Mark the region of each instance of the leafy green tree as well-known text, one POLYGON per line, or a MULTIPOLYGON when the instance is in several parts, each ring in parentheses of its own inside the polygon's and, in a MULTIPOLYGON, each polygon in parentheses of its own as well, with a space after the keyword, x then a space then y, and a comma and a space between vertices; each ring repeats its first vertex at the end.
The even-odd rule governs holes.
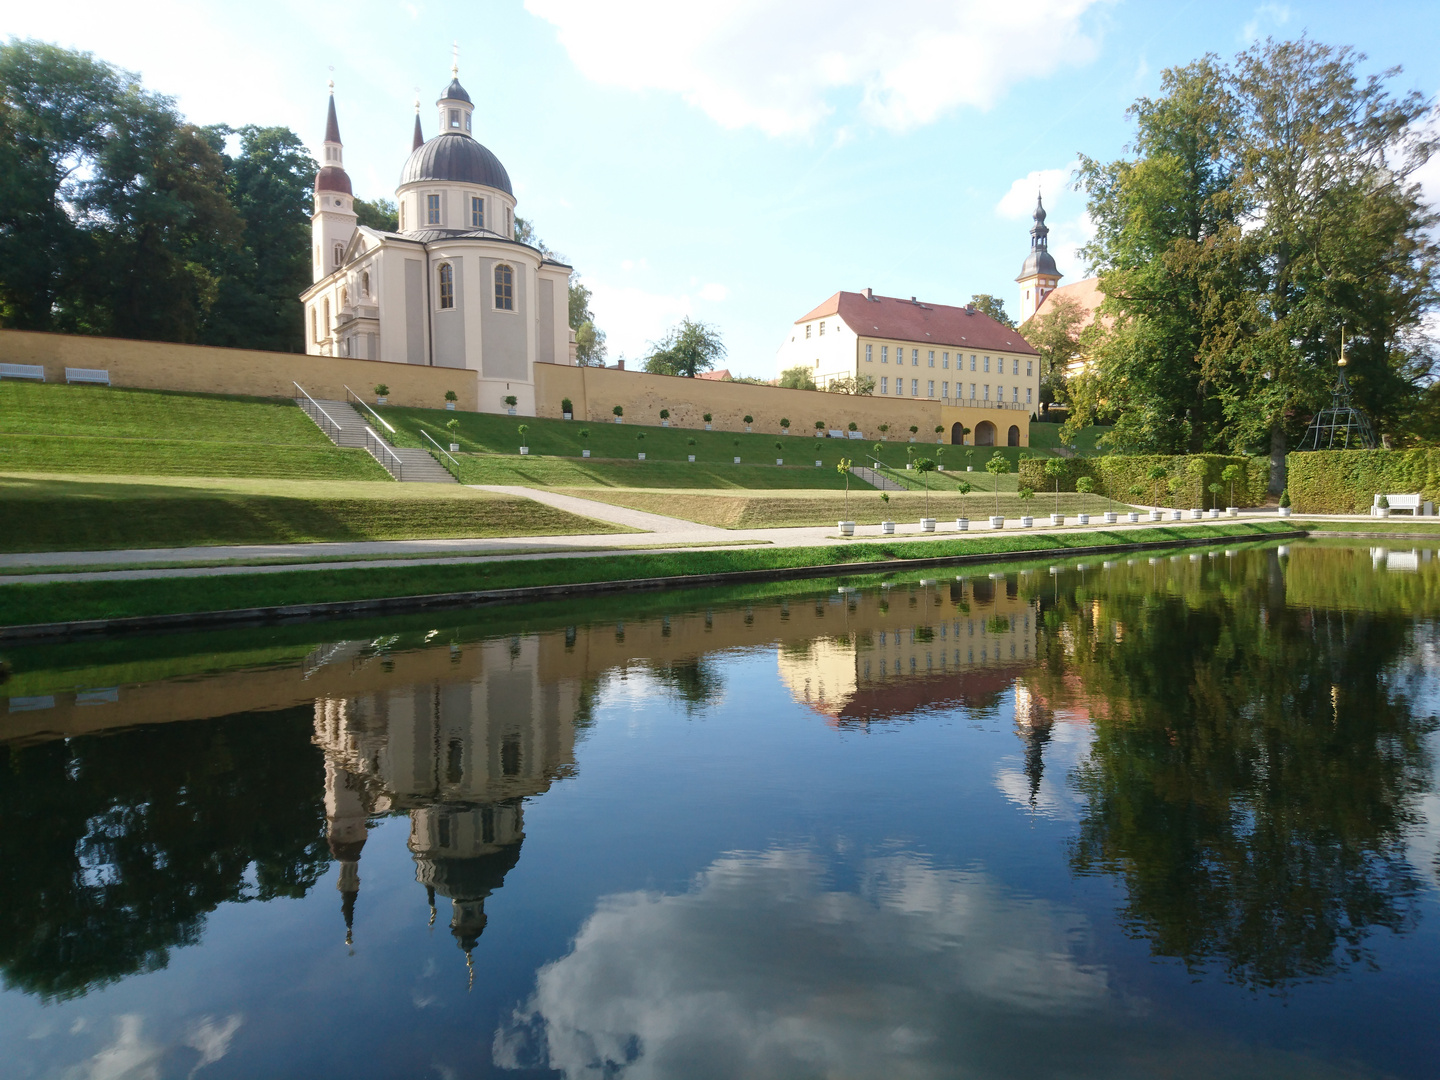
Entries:
POLYGON ((995 496, 995 516, 999 517, 999 486, 998 477, 1010 471, 1009 463, 1002 453, 995 451, 986 463, 984 469, 994 477, 992 483, 995 496))
POLYGON ((972 295, 971 305, 978 311, 986 315, 1005 326, 1013 328, 1015 324, 1005 310, 1003 299, 984 293, 972 295))
POLYGON ((815 390, 816 385, 810 368, 804 365, 796 365, 781 372, 778 383, 781 387, 798 389, 815 390))
POLYGON ((860 375, 858 376, 845 376, 830 380, 825 388, 828 392, 844 394, 866 396, 873 395, 877 383, 873 376, 860 375))
POLYGON ((353 202, 359 225, 390 232, 398 231, 398 206, 393 200, 382 198, 371 200, 356 198, 353 202))
POLYGON ((1045 314, 1031 317, 1018 329, 1022 336, 1039 354, 1041 380, 1039 398, 1042 413, 1047 412, 1052 403, 1065 401, 1066 372, 1067 366, 1084 356, 1082 334, 1089 320, 1089 314, 1077 300, 1067 296, 1057 296, 1045 314))
POLYGON ((651 344, 651 352, 645 361, 644 368, 647 372, 694 378, 700 372, 712 369, 727 353, 718 330, 707 324, 686 317, 659 342, 651 344))

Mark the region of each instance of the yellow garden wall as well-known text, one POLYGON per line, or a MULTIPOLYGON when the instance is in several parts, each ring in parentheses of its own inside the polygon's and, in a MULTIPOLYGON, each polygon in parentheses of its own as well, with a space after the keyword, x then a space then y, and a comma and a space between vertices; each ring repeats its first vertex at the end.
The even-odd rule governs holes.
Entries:
POLYGON ((107 368, 113 386, 194 392, 294 398, 296 381, 316 399, 344 399, 346 385, 368 400, 373 400, 372 386, 382 382, 389 386, 391 404, 442 409, 446 390, 456 391, 459 408, 474 412, 477 407, 477 379, 474 371, 344 358, 0 329, 0 362, 44 365, 48 382, 65 382, 64 367, 107 368))
POLYGON ((613 422, 613 406, 621 405, 626 423, 659 425, 661 408, 669 409, 672 427, 704 428, 703 413, 711 412, 715 430, 744 431, 744 415, 753 415, 755 431, 780 431, 780 418, 789 418, 793 435, 812 435, 815 421, 824 421, 827 428, 845 429, 855 421, 867 439, 880 439, 879 424, 888 423, 891 442, 909 437, 909 425, 919 426, 919 442, 936 442, 935 425, 945 425, 944 441, 950 443, 951 426, 958 421, 973 430, 984 419, 996 424, 999 444, 1004 444, 1009 425, 1019 426, 1021 445, 1028 445, 1029 413, 1022 410, 949 406, 931 399, 847 395, 734 382, 702 380, 615 369, 539 364, 535 365, 537 416, 560 418, 562 398, 571 398, 576 420, 613 422))

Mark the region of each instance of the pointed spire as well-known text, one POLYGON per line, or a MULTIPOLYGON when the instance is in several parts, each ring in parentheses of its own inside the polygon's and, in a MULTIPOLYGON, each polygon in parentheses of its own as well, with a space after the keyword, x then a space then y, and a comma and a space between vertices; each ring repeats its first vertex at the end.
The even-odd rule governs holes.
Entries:
POLYGON ((1037 190, 1037 203, 1033 218, 1035 224, 1031 229, 1032 241, 1032 249, 1045 250, 1048 245, 1048 228, 1045 224, 1046 215, 1041 194, 1037 190))
POLYGON ((420 116, 420 101, 417 95, 415 102, 415 112, 414 127, 412 145, 412 152, 421 148, 424 142, 420 116))
POLYGON ((334 96, 334 81, 329 80, 329 94, 328 111, 324 142, 340 144, 341 140, 338 125, 334 96))

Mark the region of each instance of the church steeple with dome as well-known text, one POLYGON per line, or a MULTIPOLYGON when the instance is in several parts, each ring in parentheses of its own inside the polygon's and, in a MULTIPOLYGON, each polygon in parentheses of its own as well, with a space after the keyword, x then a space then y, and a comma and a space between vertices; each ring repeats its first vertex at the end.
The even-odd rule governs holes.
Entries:
POLYGON ((329 96, 322 164, 314 182, 314 210, 312 216, 313 251, 312 256, 314 280, 318 281, 341 265, 344 250, 354 232, 358 218, 354 212, 352 184, 343 164, 343 145, 340 135, 332 80, 329 86, 329 96))
POLYGON ((1037 204, 1033 216, 1034 224, 1031 230, 1031 249, 1017 278, 1021 292, 1020 312, 1018 322, 1022 324, 1034 314, 1049 293, 1055 289, 1063 275, 1057 268, 1053 258, 1048 251, 1048 228, 1045 223, 1047 217, 1041 195, 1037 192, 1037 204))

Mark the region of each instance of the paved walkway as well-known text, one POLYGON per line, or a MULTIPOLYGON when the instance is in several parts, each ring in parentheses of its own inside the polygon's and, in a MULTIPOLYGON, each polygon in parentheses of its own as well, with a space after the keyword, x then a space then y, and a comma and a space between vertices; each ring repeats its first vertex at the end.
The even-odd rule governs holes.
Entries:
MULTIPOLYGON (((624 550, 673 551, 716 550, 759 546, 816 547, 899 538, 915 540, 954 539, 961 535, 952 520, 939 522, 935 534, 923 534, 918 523, 897 524, 895 537, 882 536, 879 525, 860 526, 854 538, 839 537, 834 526, 729 530, 531 488, 493 486, 485 489, 528 497, 584 516, 646 530, 639 533, 290 544, 207 546, 160 549, 0 554, 0 585, 11 584, 213 576, 319 570, 467 564, 478 560, 607 557, 624 550), (4 570, 33 567, 75 568, 57 573, 5 574, 4 570), (315 561, 264 566, 254 562, 275 559, 302 559, 315 561), (151 563, 191 563, 212 565, 145 567, 151 563), (213 565, 230 560, 242 560, 239 565, 213 565)), ((1152 522, 1105 524, 1095 515, 1090 526, 1049 527, 1048 516, 1036 516, 1037 526, 1022 530, 1017 519, 1008 519, 1003 532, 1043 535, 1103 529, 1125 531, 1152 527, 1152 522)), ((1239 520, 1276 521, 1274 510, 1243 511, 1239 520)), ((972 522, 968 536, 996 535, 985 518, 972 522)), ((1189 521, 1178 524, 1217 524, 1231 519, 1189 521)))

